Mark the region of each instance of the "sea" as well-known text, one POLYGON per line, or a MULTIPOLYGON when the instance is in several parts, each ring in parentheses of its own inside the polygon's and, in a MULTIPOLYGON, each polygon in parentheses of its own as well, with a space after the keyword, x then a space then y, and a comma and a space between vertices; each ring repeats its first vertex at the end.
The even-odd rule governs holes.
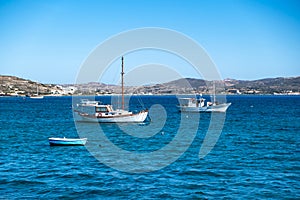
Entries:
MULTIPOLYGON (((34 99, 19 97, 0 97, 0 199, 167 199, 300 199, 300 96, 248 95, 227 95, 227 101, 232 103, 225 114, 197 113, 182 113, 178 111, 178 97, 174 95, 160 96, 131 96, 127 105, 134 113, 144 108, 149 109, 149 115, 145 123, 125 124, 99 124, 74 121, 73 110, 80 98, 91 98, 89 97, 46 97, 42 99, 34 99), (88 138, 86 146, 49 146, 48 137, 88 138), (200 149, 206 149, 205 153, 199 156, 200 149)), ((109 104, 114 98, 110 96, 100 96, 95 99, 109 104)))

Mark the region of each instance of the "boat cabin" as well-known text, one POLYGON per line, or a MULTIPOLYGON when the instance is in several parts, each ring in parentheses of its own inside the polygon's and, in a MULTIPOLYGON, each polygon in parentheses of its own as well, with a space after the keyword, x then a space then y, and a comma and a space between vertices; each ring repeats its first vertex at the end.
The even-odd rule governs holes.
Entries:
POLYGON ((80 103, 76 105, 81 106, 90 106, 91 107, 96 106, 101 104, 101 102, 97 101, 90 100, 86 99, 82 99, 80 103))
POLYGON ((95 112, 98 113, 108 113, 113 111, 112 106, 110 105, 97 105, 99 106, 95 106, 95 112))
POLYGON ((121 110, 113 110, 112 105, 97 105, 99 106, 95 106, 95 116, 98 117, 109 117, 119 115, 125 115, 132 114, 132 112, 121 110))
POLYGON ((179 99, 180 105, 180 106, 193 107, 204 107, 205 105, 205 99, 203 98, 198 99, 192 98, 181 98, 179 99))

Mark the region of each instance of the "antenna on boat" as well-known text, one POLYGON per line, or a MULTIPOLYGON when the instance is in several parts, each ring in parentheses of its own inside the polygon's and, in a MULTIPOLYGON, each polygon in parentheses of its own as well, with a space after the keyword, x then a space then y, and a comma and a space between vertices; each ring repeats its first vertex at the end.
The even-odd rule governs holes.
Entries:
POLYGON ((124 73, 125 75, 124 70, 124 60, 123 55, 121 61, 122 59, 122 65, 121 78, 122 92, 122 108, 124 111, 124 73))

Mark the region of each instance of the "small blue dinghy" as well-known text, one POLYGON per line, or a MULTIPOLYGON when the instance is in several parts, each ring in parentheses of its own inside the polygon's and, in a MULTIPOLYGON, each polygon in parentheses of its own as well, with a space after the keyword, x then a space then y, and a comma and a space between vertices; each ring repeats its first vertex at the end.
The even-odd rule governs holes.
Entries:
POLYGON ((50 146, 84 146, 86 144, 87 140, 87 138, 67 138, 63 137, 65 138, 49 138, 49 142, 50 146))

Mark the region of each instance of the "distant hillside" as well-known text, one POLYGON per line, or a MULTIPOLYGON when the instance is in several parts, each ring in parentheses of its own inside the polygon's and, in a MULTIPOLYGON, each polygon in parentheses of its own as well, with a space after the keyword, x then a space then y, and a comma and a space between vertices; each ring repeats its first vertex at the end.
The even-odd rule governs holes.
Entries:
POLYGON ((57 91, 61 91, 61 88, 57 87, 56 85, 50 84, 46 84, 40 83, 25 79, 13 76, 0 75, 0 95, 14 96, 21 95, 29 95, 36 94, 38 89, 39 94, 45 95, 54 93, 57 91))
POLYGON ((242 92, 251 91, 257 91, 260 93, 268 94, 279 93, 283 93, 300 92, 300 76, 298 77, 293 77, 285 78, 281 77, 277 78, 270 78, 257 80, 249 81, 235 80, 227 82, 228 83, 232 82, 232 85, 226 87, 227 89, 231 89, 232 88, 240 90, 242 92))
MULTIPOLYGON (((250 81, 248 80, 243 80, 227 79, 220 81, 206 81, 202 79, 186 78, 176 80, 165 83, 145 86, 125 86, 125 93, 130 94, 190 94, 195 93, 210 94, 213 90, 213 86, 214 84, 223 86, 224 90, 220 91, 216 91, 217 93, 232 94, 300 94, 300 76, 296 77, 292 77, 286 78, 282 77, 276 78, 270 78, 250 81)), ((70 94, 63 91, 67 88, 75 88, 72 94, 79 95, 121 94, 121 87, 117 85, 110 85, 94 82, 83 84, 67 84, 60 86, 53 84, 44 84, 12 76, 0 76, 0 95, 30 95, 35 94, 38 88, 40 94, 46 95, 47 94, 70 94)))
MULTIPOLYGON (((295 94, 300 92, 300 76, 296 77, 292 77, 286 78, 281 77, 277 78, 271 78, 256 80, 251 81, 230 79, 226 79, 222 81, 206 81, 202 79, 195 79, 191 78, 181 79, 169 82, 162 84, 160 84, 162 88, 172 90, 172 91, 168 93, 210 93, 212 90, 213 84, 221 84, 225 91, 217 91, 217 93, 230 93, 253 94, 291 94, 295 93, 295 94)), ((154 92, 149 87, 146 92, 154 92)))
POLYGON ((169 87, 177 87, 181 88, 188 87, 197 88, 201 87, 206 86, 206 81, 202 79, 187 78, 184 78, 180 79, 165 83, 162 85, 169 87))

